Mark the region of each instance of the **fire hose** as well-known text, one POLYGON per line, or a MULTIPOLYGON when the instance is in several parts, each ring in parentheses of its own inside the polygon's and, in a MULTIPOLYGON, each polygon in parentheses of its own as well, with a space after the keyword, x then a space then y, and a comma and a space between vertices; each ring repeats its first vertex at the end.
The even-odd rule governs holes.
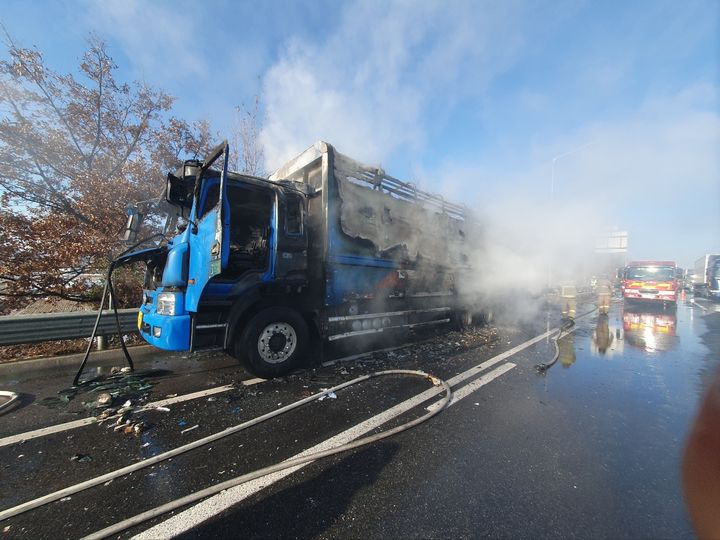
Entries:
POLYGON ((8 398, 4 403, 0 404, 0 412, 9 409, 11 405, 19 400, 19 396, 17 393, 10 391, 0 391, 0 397, 8 398))
POLYGON ((330 394, 371 379, 384 376, 397 375, 420 377, 431 382, 434 387, 440 387, 445 393, 438 406, 432 408, 422 416, 383 432, 367 436, 339 446, 304 456, 290 459, 243 475, 209 487, 144 512, 87 536, 87 539, 105 538, 173 510, 230 488, 278 471, 358 448, 382 440, 427 421, 445 408, 452 397, 452 390, 447 382, 422 371, 408 370, 385 370, 358 377, 250 420, 152 457, 21 504, 0 512, 0 521, 34 509, 153 465, 157 463, 194 450, 286 413, 330 394))
POLYGON ((543 374, 556 363, 560 355, 560 350, 558 344, 558 340, 568 334, 575 325, 575 320, 585 317, 598 310, 598 306, 596 304, 595 307, 587 312, 582 314, 575 318, 569 318, 565 319, 555 335, 552 339, 555 351, 552 359, 548 362, 544 362, 536 364, 535 367, 540 374, 543 374))
POLYGON ((110 304, 113 310, 116 324, 118 339, 125 357, 131 370, 134 370, 134 365, 122 335, 122 331, 119 318, 112 279, 112 275, 115 269, 122 265, 134 262, 132 250, 153 239, 159 237, 165 237, 159 233, 141 240, 124 251, 110 263, 107 271, 106 278, 97 315, 82 362, 73 380, 73 386, 78 386, 81 384, 80 379, 91 352, 94 339, 97 335, 99 325, 104 308, 106 299, 110 298, 110 304))

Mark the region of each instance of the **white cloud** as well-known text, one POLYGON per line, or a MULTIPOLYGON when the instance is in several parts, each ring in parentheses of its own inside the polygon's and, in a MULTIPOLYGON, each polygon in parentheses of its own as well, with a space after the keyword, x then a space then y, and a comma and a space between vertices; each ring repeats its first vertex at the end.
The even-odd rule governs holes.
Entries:
POLYGON ((102 36, 110 36, 121 44, 139 77, 153 82, 175 80, 179 77, 202 77, 208 75, 207 66, 201 46, 202 38, 198 31, 197 16, 189 4, 182 2, 165 5, 155 2, 144 2, 140 0, 106 0, 108 1, 88 3, 85 12, 85 18, 89 27, 102 36))
POLYGON ((293 40, 264 77, 264 92, 267 116, 262 136, 270 166, 276 166, 319 139, 325 139, 353 157, 376 163, 401 150, 418 150, 425 141, 429 108, 443 109, 464 95, 481 93, 488 83, 509 65, 522 44, 520 27, 526 19, 512 3, 480 2, 384 2, 369 0, 347 5, 340 22, 321 43, 293 40), (503 47, 496 46, 502 37, 503 47))
POLYGON ((502 238, 503 249, 513 245, 526 256, 527 264, 536 267, 545 264, 542 260, 548 248, 548 231, 557 231, 565 243, 563 258, 585 257, 582 246, 596 232, 608 226, 620 226, 630 232, 630 255, 635 258, 676 259, 685 266, 702 253, 720 250, 720 116, 717 105, 720 88, 699 83, 674 94, 649 98, 639 107, 615 118, 583 124, 565 137, 535 145, 532 149, 535 164, 513 172, 514 164, 509 162, 488 169, 487 165, 472 162, 445 164, 435 171, 426 171, 423 177, 437 178, 444 195, 457 200, 475 199, 474 207, 487 222, 492 238, 502 238), (551 158, 578 149, 555 162, 555 198, 550 198, 551 158))

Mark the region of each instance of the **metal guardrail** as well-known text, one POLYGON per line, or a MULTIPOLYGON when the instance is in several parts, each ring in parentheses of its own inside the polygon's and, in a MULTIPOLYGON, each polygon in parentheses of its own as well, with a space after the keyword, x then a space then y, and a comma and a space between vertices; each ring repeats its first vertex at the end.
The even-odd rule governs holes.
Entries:
MULTIPOLYGON (((86 338, 90 336, 97 316, 97 311, 56 313, 10 316, 0 316, 0 345, 10 345, 79 338, 86 338)), ((137 309, 120 309, 118 313, 122 331, 127 332, 137 331, 137 309)), ((104 311, 99 324, 97 336, 114 335, 117 331, 114 313, 110 311, 104 311)))

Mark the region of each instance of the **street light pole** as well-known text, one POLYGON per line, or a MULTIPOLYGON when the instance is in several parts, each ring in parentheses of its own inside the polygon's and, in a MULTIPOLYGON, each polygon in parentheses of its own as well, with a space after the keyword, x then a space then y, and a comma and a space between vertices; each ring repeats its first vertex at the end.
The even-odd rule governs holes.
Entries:
POLYGON ((563 153, 556 156, 552 158, 551 189, 551 195, 555 194, 554 193, 555 177, 555 165, 558 160, 568 156, 576 153, 596 143, 593 141, 587 143, 568 152, 563 153))
MULTIPOLYGON (((555 175, 555 165, 558 160, 568 156, 574 154, 587 147, 595 143, 592 141, 568 152, 560 154, 552 158, 551 167, 551 187, 550 191, 551 199, 551 205, 554 206, 554 197, 555 175)), ((549 290, 552 285, 552 254, 548 254, 548 281, 547 286, 549 290)), ((552 241, 552 234, 551 237, 551 243, 554 244, 552 241)))

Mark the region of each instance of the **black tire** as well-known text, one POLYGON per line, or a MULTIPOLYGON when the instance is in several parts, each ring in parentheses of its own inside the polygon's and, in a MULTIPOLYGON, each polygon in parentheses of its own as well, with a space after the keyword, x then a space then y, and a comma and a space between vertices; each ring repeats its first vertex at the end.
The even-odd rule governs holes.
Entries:
POLYGON ((463 331, 473 326, 473 315, 471 311, 463 308, 455 311, 453 315, 452 320, 453 326, 456 331, 463 331))
POLYGON ((488 326, 493 322, 494 318, 494 314, 492 308, 486 308, 479 312, 478 312, 474 320, 476 320, 479 326, 488 326))
POLYGON ((309 340, 307 324, 301 315, 292 309, 284 307, 271 307, 262 310, 252 317, 245 327, 235 343, 234 355, 242 361, 250 372, 259 377, 270 378, 282 376, 294 370, 301 362, 309 340))

